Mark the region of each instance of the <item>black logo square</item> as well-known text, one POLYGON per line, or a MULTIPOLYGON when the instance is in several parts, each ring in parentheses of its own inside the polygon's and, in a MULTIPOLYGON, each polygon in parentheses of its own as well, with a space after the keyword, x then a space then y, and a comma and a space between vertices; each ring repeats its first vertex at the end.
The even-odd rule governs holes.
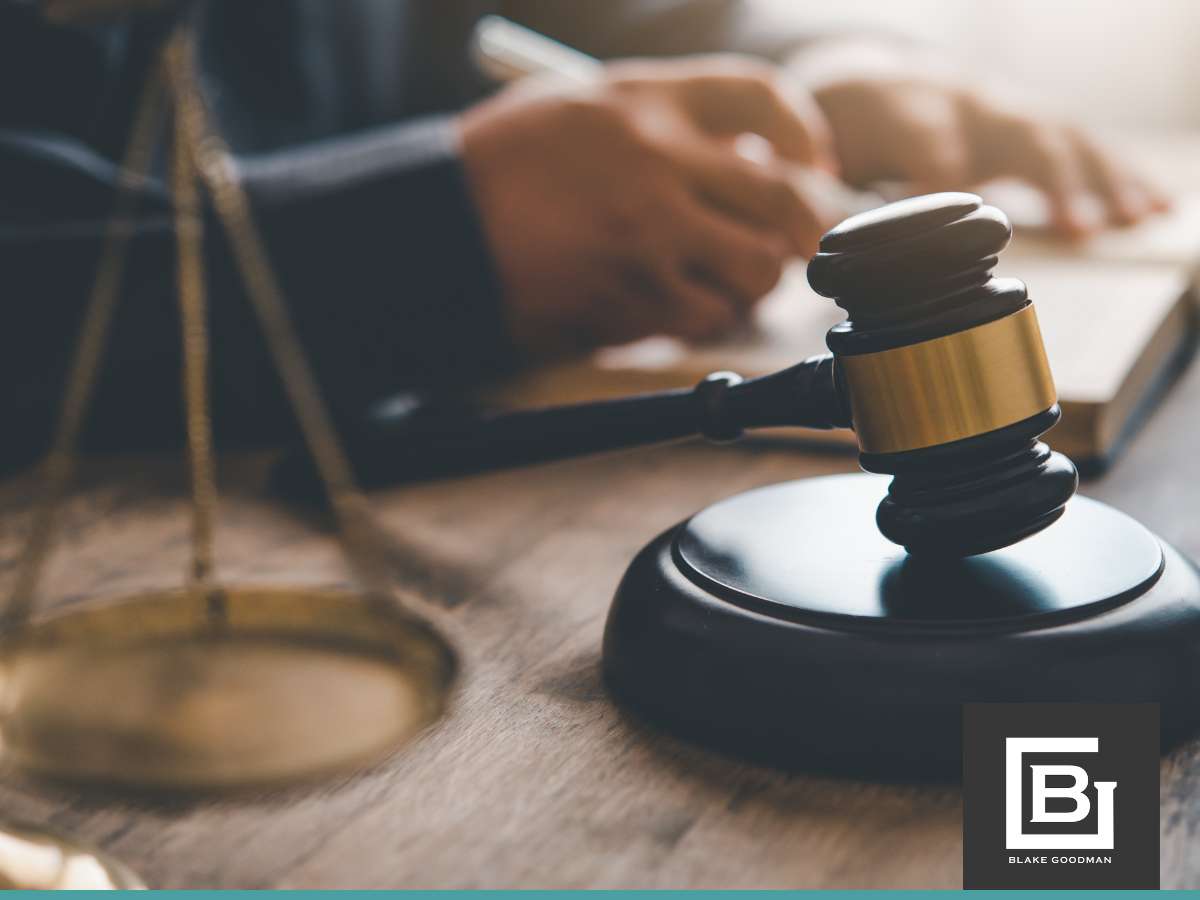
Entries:
POLYGON ((964 706, 963 769, 964 888, 970 889, 1142 889, 1159 888, 1159 704, 1038 704, 968 704, 964 706))

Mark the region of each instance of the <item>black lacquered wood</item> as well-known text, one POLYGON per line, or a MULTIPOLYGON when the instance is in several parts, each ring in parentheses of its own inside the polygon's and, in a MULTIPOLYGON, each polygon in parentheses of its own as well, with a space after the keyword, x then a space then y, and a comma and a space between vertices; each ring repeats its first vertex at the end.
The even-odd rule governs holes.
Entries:
MULTIPOLYGON (((970 291, 986 283, 998 255, 1011 238, 1011 227, 1004 214, 970 193, 941 193, 906 199, 847 219, 823 237, 818 252, 808 266, 808 279, 816 293, 835 299, 857 329, 895 325, 911 326, 917 321, 951 310, 970 310, 974 305, 970 291)), ((929 322, 930 328, 936 330, 936 322, 929 322)))
POLYGON ((881 243, 933 231, 960 220, 982 208, 978 195, 960 192, 944 192, 910 198, 859 213, 844 220, 824 234, 818 248, 823 255, 852 253, 877 246, 881 243))
POLYGON ((630 707, 672 730, 748 757, 796 768, 830 768, 858 775, 955 778, 960 768, 961 705, 966 702, 1159 702, 1167 743, 1195 730, 1200 721, 1200 576, 1192 564, 1131 519, 1105 505, 1080 498, 1054 527, 1003 551, 930 567, 883 542, 868 520, 885 486, 869 476, 839 476, 763 488, 717 504, 657 538, 634 559, 617 592, 605 632, 604 667, 609 685, 630 707))
MULTIPOLYGON (((701 435, 717 441, 737 439, 744 429, 779 426, 825 429, 849 426, 849 415, 836 384, 832 357, 823 354, 771 375, 745 380, 728 371, 715 373, 693 388, 609 400, 528 410, 473 413, 421 403, 385 405, 344 429, 344 441, 361 484, 369 486, 539 462, 701 435)), ((312 496, 320 487, 309 457, 298 452, 284 460, 276 474, 277 485, 293 496, 312 496)))
POLYGON ((859 455, 863 469, 895 476, 875 515, 880 532, 915 555, 934 557, 968 556, 1008 546, 1051 525, 1062 515, 1078 484, 1078 473, 1070 460, 1036 439, 1060 418, 1058 405, 1025 421, 963 441, 905 453, 859 455))
POLYGON ((1076 498, 1059 523, 1035 539, 964 559, 932 560, 911 556, 861 522, 887 491, 887 479, 848 475, 784 483, 742 493, 703 509, 680 527, 674 541, 675 562, 688 579, 734 603, 781 617, 845 630, 934 631, 979 634, 1002 630, 1021 630, 1086 616, 1131 599, 1154 584, 1163 566, 1163 548, 1147 529, 1119 511, 1085 498, 1076 498), (801 535, 823 535, 820 541, 797 539, 801 535), (1073 573, 1069 578, 1050 576, 1055 570, 1073 573))
MULTIPOLYGON (((883 351, 962 332, 1019 311, 1030 304, 1024 284, 1015 279, 992 277, 992 269, 1011 236, 1011 227, 1004 214, 970 193, 944 193, 912 198, 852 217, 825 235, 807 273, 813 288, 847 310, 848 318, 828 332, 827 344, 838 358, 883 351)), ((954 442, 895 453, 863 453, 860 458, 864 470, 895 475, 887 496, 880 504, 875 517, 881 533, 916 556, 959 557, 986 552, 1018 542, 1056 522, 1077 488, 1078 476, 1073 463, 1038 440, 1062 415, 1056 404, 1022 421, 954 442)))

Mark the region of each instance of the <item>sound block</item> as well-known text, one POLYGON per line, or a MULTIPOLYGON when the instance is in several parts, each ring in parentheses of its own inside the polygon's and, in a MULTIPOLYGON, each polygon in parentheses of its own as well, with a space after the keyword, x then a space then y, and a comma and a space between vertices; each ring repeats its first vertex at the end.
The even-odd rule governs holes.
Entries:
POLYGON ((1192 563, 1131 518, 1100 502, 1077 496, 1054 526, 1010 547, 966 559, 912 558, 877 532, 873 517, 889 479, 870 475, 844 475, 789 482, 750 491, 716 503, 652 541, 632 562, 616 593, 603 640, 605 677, 617 697, 657 724, 727 750, 788 767, 833 769, 853 774, 956 777, 960 767, 961 705, 970 702, 1159 702, 1165 744, 1191 732, 1200 722, 1200 576, 1192 563))

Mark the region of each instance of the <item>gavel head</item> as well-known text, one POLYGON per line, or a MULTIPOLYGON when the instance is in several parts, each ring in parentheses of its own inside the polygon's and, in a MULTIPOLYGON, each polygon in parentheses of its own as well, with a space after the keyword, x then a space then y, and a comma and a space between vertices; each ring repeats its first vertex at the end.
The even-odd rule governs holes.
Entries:
POLYGON ((894 475, 888 494, 876 511, 881 533, 915 554, 966 556, 1007 546, 1047 527, 1058 518, 1078 485, 1072 462, 1037 439, 1061 417, 1034 309, 1022 281, 991 276, 999 254, 1012 235, 1005 215, 969 193, 941 193, 904 200, 849 218, 824 236, 807 272, 811 286, 846 310, 848 318, 827 333, 841 390, 848 400, 865 470, 894 475))

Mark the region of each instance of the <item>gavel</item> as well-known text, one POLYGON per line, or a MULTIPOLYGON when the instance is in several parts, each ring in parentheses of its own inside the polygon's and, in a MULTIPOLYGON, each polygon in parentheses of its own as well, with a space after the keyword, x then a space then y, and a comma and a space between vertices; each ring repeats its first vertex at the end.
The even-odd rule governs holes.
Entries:
MULTIPOLYGON (((875 517, 882 534, 914 555, 965 557, 1005 547, 1046 528, 1060 516, 1079 483, 1074 464, 1039 440, 1061 415, 1034 308, 1021 281, 991 274, 1012 234, 1005 214, 968 193, 940 193, 903 200, 851 217, 824 235, 807 271, 811 286, 846 310, 847 318, 827 332, 828 354, 812 357, 774 374, 747 380, 731 372, 714 372, 692 388, 573 405, 476 415, 414 415, 381 409, 346 434, 348 453, 364 486, 543 461, 700 435, 724 443, 758 427, 854 428, 863 470, 894 476, 875 517)), ((311 492, 315 483, 307 459, 294 455, 280 468, 280 484, 291 493, 311 492)))

